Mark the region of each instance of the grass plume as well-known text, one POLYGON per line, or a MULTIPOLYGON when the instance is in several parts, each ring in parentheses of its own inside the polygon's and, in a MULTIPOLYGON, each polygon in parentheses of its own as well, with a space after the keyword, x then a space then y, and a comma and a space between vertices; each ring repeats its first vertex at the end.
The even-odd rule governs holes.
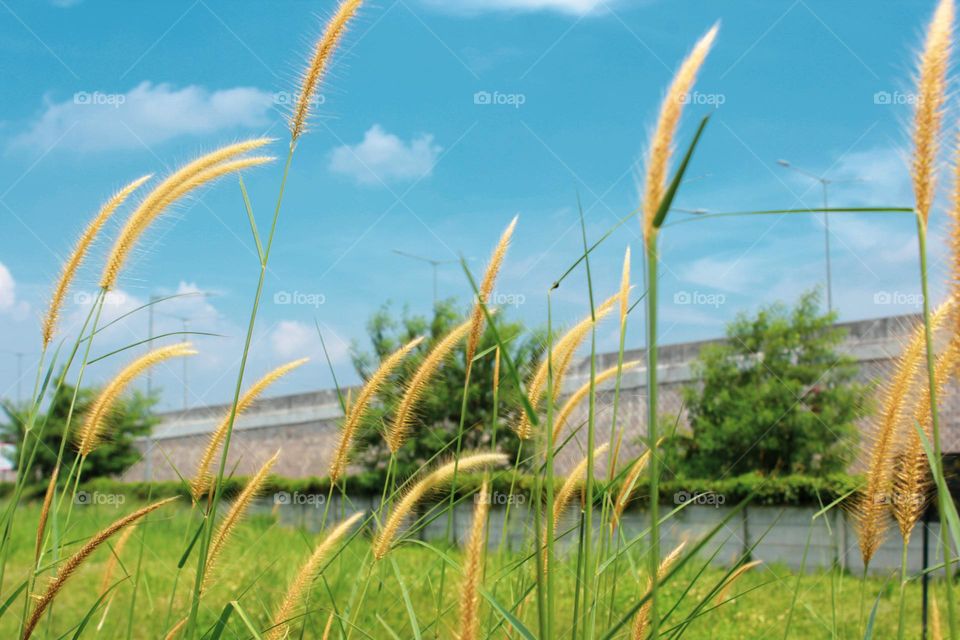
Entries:
POLYGON ((98 446, 102 439, 110 412, 118 399, 133 380, 149 368, 173 358, 193 355, 197 353, 189 343, 178 343, 173 345, 158 348, 136 359, 119 372, 103 389, 88 410, 83 425, 79 431, 76 441, 81 456, 86 457, 98 446))
POLYGON ((153 176, 145 175, 128 184, 112 195, 103 205, 78 238, 71 253, 63 265, 42 323, 41 335, 43 348, 47 349, 55 334, 66 295, 90 248, 106 223, 131 194, 153 176))
POLYGON ((911 169, 916 211, 925 228, 928 220, 936 189, 936 167, 941 127, 947 90, 947 72, 949 65, 954 15, 953 0, 940 0, 928 29, 925 44, 918 63, 917 97, 913 123, 913 151, 911 169))
POLYGON ((294 143, 305 132, 312 102, 339 44, 346 32, 348 24, 362 4, 362 0, 342 0, 335 14, 327 24, 323 33, 314 46, 314 52, 306 69, 302 74, 299 93, 290 121, 291 138, 294 143))
POLYGON ((432 378, 468 333, 472 325, 472 321, 468 320, 453 329, 432 348, 404 388, 404 393, 397 407, 394 417, 386 431, 385 438, 391 452, 395 453, 402 447, 412 428, 417 408, 432 378))
MULTIPOLYGON (((585 456, 569 473, 563 484, 556 494, 554 499, 553 510, 553 525, 555 532, 559 526, 562 517, 572 500, 578 489, 585 479, 588 462, 588 457, 585 456)), ((598 458, 608 449, 609 443, 603 443, 594 449, 594 459, 598 458)))
MULTIPOLYGON (((633 640, 643 640, 646 636, 649 626, 651 603, 649 599, 640 608, 635 615, 633 623, 631 636, 633 640)), ((661 561, 658 568, 656 579, 658 582, 662 581, 673 565, 679 558, 686 543, 685 541, 681 541, 676 548, 661 561)), ((652 588, 652 579, 648 576, 646 592, 650 592, 652 588)))
POLYGON ((56 576, 50 583, 44 593, 36 599, 36 603, 25 625, 21 636, 22 640, 27 640, 31 636, 43 614, 53 601, 69 579, 86 559, 100 546, 120 530, 136 522, 153 511, 177 499, 173 497, 151 504, 117 520, 97 533, 59 567, 56 576))
MULTIPOLYGON (((553 346, 552 357, 545 355, 528 382, 527 393, 530 404, 534 409, 538 409, 545 393, 552 366, 553 388, 553 397, 556 398, 561 387, 563 379, 577 350, 589 333, 594 324, 600 322, 612 309, 621 296, 619 292, 609 298, 596 308, 593 315, 589 315, 575 325, 556 341, 553 346)), ((532 426, 526 413, 522 411, 515 428, 517 435, 522 439, 529 439, 532 435, 532 426)))
POLYGON ((593 387, 595 391, 601 384, 615 377, 620 373, 634 368, 640 365, 640 360, 624 362, 621 366, 615 365, 595 375, 594 382, 588 381, 571 394, 559 411, 554 421, 552 441, 556 443, 560 442, 560 437, 563 427, 569 419, 573 412, 588 395, 593 387))
POLYGON ((35 548, 35 560, 39 560, 43 546, 43 540, 57 481, 60 467, 56 466, 53 471, 49 480, 42 504, 40 516, 38 524, 35 548))
POLYGON ((421 344, 423 337, 417 337, 404 345, 384 360, 363 386, 355 401, 349 403, 339 441, 330 465, 329 474, 331 483, 336 483, 345 471, 349 462, 350 448, 353 440, 372 399, 379 393, 396 368, 411 351, 421 344))
POLYGON ((111 248, 100 279, 100 287, 109 290, 114 288, 120 273, 141 236, 174 203, 189 193, 227 174, 272 161, 269 157, 249 157, 236 160, 234 158, 269 143, 270 139, 260 138, 225 146, 188 163, 165 179, 150 192, 128 218, 111 248))
MULTIPOLYGON (((649 462, 651 453, 650 448, 637 458, 624 478, 623 482, 614 502, 610 523, 611 531, 615 529, 619 522, 619 520, 630 500, 637 481, 649 462)), ((662 441, 662 439, 657 444, 658 447, 662 441)))
POLYGON ((357 512, 340 523, 329 532, 315 549, 307 561, 303 566, 289 587, 284 599, 273 618, 273 626, 265 636, 267 640, 280 640, 286 636, 288 621, 292 618, 297 605, 301 602, 322 568, 329 555, 341 540, 363 516, 363 512, 357 512))
POLYGON ((244 516, 254 498, 261 492, 271 470, 279 458, 280 452, 279 449, 258 471, 250 480, 235 500, 213 537, 206 565, 204 580, 204 586, 208 585, 218 558, 236 526, 244 516))
POLYGON ((479 606, 480 600, 479 589, 483 575, 484 555, 486 542, 485 533, 490 501, 490 494, 487 480, 485 478, 477 495, 470 535, 465 551, 464 574, 460 597, 460 631, 459 640, 476 640, 479 632, 479 606))
MULTIPOLYGON (((917 372, 925 354, 925 327, 919 324, 913 331, 896 363, 892 376, 885 383, 881 391, 881 410, 873 421, 870 446, 866 462, 866 484, 858 496, 854 504, 855 523, 863 562, 867 565, 882 542, 887 525, 888 501, 892 489, 895 454, 897 450, 899 433, 898 426, 903 423, 907 395, 913 387, 917 372)), ((936 311, 931 320, 933 332, 941 326, 952 309, 953 303, 949 300, 936 311)))
POLYGON ((471 324, 466 350, 466 364, 468 372, 472 366, 472 362, 483 331, 485 316, 481 304, 488 304, 490 296, 493 290, 496 280, 509 246, 518 219, 516 215, 501 236, 492 254, 479 289, 478 299, 472 311, 471 324))
POLYGON ((643 200, 643 226, 644 238, 649 241, 655 233, 654 220, 666 190, 667 177, 676 132, 683 110, 700 69, 709 52, 718 31, 718 25, 714 25, 696 44, 678 70, 663 100, 654 132, 647 155, 643 200))
POLYGON ((394 507, 374 542, 374 555, 378 560, 384 558, 389 551, 405 518, 412 513, 417 503, 437 489, 451 480, 455 472, 464 473, 506 462, 507 458, 504 454, 494 453, 468 453, 459 459, 441 465, 418 481, 404 494, 394 507))
POLYGON ((238 416, 248 409, 267 388, 286 375, 308 362, 310 358, 303 358, 285 364, 269 372, 252 385, 240 398, 237 403, 235 412, 228 410, 212 433, 198 464, 197 468, 191 487, 194 498, 198 500, 208 491, 212 480, 210 469, 214 459, 221 446, 227 431, 230 427, 232 415, 238 416))

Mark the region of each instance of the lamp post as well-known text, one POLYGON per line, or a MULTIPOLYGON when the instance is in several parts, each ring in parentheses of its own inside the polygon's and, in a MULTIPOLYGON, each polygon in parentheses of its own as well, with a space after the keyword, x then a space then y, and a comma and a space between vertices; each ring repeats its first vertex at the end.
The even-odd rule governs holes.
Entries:
POLYGON ((821 187, 823 204, 824 242, 826 277, 827 306, 830 313, 833 309, 832 300, 832 279, 829 214, 826 210, 829 206, 828 189, 831 184, 859 182, 864 181, 860 179, 837 180, 822 176, 795 166, 787 160, 779 159, 776 163, 782 167, 796 172, 819 183, 821 187))
POLYGON ((397 249, 393 249, 394 253, 402 256, 429 264, 432 268, 433 296, 433 304, 436 308, 438 289, 437 270, 439 266, 444 265, 457 263, 459 261, 453 260, 438 260, 425 257, 410 253, 397 249))

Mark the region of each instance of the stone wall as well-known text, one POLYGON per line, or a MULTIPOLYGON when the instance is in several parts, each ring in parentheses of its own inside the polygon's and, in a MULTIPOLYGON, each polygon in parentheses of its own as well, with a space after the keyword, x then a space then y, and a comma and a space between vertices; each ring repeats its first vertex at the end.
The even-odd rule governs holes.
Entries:
MULTIPOLYGON (((236 420, 227 472, 248 476, 278 449, 284 451, 274 471, 279 475, 297 477, 326 475, 338 434, 338 422, 342 415, 335 393, 330 390, 264 399, 236 420)), ((138 442, 145 457, 123 476, 130 480, 156 479, 175 480, 178 472, 191 477, 209 434, 228 411, 228 406, 213 406, 161 414, 162 421, 150 438, 138 442)), ((882 381, 888 374, 892 358, 899 354, 906 334, 918 318, 914 316, 900 316, 842 324, 849 334, 842 349, 860 363, 862 380, 873 382, 882 381)), ((671 415, 682 413, 680 390, 692 380, 691 364, 703 347, 714 340, 662 346, 659 353, 660 413, 671 415)), ((624 430, 621 459, 629 459, 640 452, 639 438, 646 432, 646 372, 642 365, 622 375, 617 424, 624 430)), ((943 397, 942 428, 944 451, 960 452, 960 394, 954 384, 943 397)), ((584 430, 575 428, 586 420, 585 404, 570 420, 564 436, 576 433, 557 459, 557 472, 563 475, 585 455, 584 430)), ((599 386, 596 404, 596 441, 598 445, 609 440, 614 395, 612 382, 599 386)), ((589 361, 585 360, 571 370, 564 386, 565 393, 570 393, 589 379, 589 361)), ((616 365, 617 353, 598 355, 597 370, 616 365)), ((624 354, 625 361, 646 359, 643 350, 632 350, 624 354)))

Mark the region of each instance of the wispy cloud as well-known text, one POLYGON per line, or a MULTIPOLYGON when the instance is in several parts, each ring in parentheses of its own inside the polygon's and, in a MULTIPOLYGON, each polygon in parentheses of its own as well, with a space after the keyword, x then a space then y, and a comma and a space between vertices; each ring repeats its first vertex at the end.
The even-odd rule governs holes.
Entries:
POLYGON ((374 124, 365 134, 363 140, 355 145, 344 145, 335 149, 330 158, 330 168, 333 172, 350 177, 360 184, 369 185, 416 180, 430 175, 442 149, 439 145, 435 144, 433 134, 421 134, 406 142, 394 134, 386 132, 379 124, 374 124))
POLYGON ((250 86, 215 90, 196 85, 177 88, 170 84, 143 82, 125 93, 110 93, 98 91, 82 91, 61 102, 50 101, 25 131, 12 139, 9 146, 20 149, 47 149, 53 146, 87 152, 127 149, 162 143, 175 138, 191 135, 202 135, 241 128, 261 128, 269 122, 269 114, 275 103, 275 95, 250 86))

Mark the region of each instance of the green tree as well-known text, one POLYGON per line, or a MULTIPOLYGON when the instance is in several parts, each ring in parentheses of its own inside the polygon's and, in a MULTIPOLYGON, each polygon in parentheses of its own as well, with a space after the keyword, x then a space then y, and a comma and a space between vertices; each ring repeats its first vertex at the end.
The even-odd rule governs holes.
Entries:
MULTIPOLYGON (((390 453, 381 436, 403 392, 403 381, 409 378, 435 344, 453 328, 465 320, 466 316, 451 299, 435 304, 433 318, 408 313, 405 307, 398 317, 389 302, 372 315, 367 324, 372 351, 364 351, 355 343, 350 353, 357 373, 365 380, 379 365, 380 361, 404 344, 418 336, 427 337, 399 368, 393 380, 380 394, 381 403, 370 411, 357 447, 361 452, 355 460, 368 471, 385 472, 390 453)), ((402 478, 412 473, 445 447, 452 455, 460 418, 466 368, 464 348, 459 348, 435 376, 417 411, 419 424, 398 454, 398 477, 402 478)), ((493 417, 493 377, 495 340, 488 326, 481 339, 477 352, 484 355, 474 362, 467 394, 463 449, 491 447, 494 432, 493 417)), ((544 342, 538 333, 525 337, 522 324, 497 318, 497 329, 510 350, 510 354, 521 373, 529 371, 541 353, 544 342)), ((496 434, 498 450, 514 455, 519 442, 510 426, 521 403, 516 388, 507 377, 506 367, 502 366, 496 434)))
MULTIPOLYGON (((105 440, 87 458, 83 470, 83 479, 120 474, 140 459, 141 455, 134 445, 135 439, 148 434, 158 420, 151 412, 157 398, 135 392, 118 400, 108 419, 105 440)), ((38 416, 33 434, 43 431, 32 470, 35 475, 31 480, 41 482, 50 477, 55 465, 61 441, 64 435, 69 409, 75 388, 64 384, 54 395, 45 413, 38 416)), ((27 409, 4 404, 3 409, 7 419, 0 427, 0 437, 16 446, 11 457, 15 465, 19 461, 27 409)), ((77 397, 69 438, 64 451, 64 464, 70 466, 78 453, 72 439, 82 424, 85 412, 96 396, 98 389, 81 389, 77 397)), ((31 435, 30 448, 35 443, 31 435)))
POLYGON ((696 477, 717 477, 757 471, 764 473, 825 473, 844 469, 852 457, 858 434, 855 422, 863 414, 868 389, 856 381, 858 366, 854 359, 837 351, 847 332, 834 326, 836 314, 820 314, 818 293, 804 293, 792 310, 779 303, 760 310, 754 318, 741 314, 728 327, 725 342, 705 347, 694 366, 697 383, 683 390, 692 436, 680 438, 678 463, 685 474, 696 477))

